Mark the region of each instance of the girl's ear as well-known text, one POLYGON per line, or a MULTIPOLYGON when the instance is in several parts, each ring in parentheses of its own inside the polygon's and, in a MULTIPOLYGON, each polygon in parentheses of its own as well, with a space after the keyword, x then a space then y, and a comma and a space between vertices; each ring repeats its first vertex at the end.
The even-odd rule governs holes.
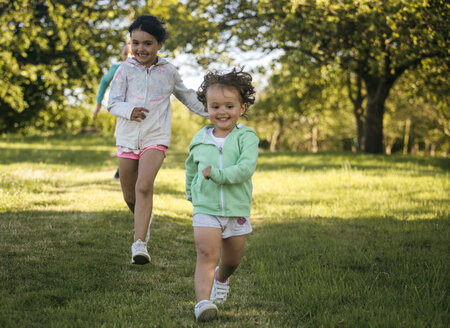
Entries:
POLYGON ((247 103, 243 103, 245 104, 242 104, 241 109, 240 116, 244 115, 245 112, 247 108, 247 103))

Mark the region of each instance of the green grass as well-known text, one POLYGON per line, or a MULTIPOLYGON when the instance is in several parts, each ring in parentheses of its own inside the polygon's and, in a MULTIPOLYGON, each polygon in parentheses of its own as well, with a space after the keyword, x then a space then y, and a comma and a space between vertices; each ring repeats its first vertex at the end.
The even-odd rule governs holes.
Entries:
POLYGON ((193 280, 195 253, 191 224, 191 206, 184 198, 184 150, 173 147, 157 178, 155 201, 155 215, 149 247, 152 258, 150 266, 134 266, 130 264, 130 247, 132 240, 132 218, 122 199, 119 182, 112 179, 117 164, 112 138, 86 135, 74 137, 23 138, 14 136, 0 138, 0 327, 255 327, 447 327, 450 321, 449 310, 450 234, 449 224, 450 196, 449 159, 394 156, 375 156, 339 153, 262 153, 254 179, 253 232, 249 237, 241 266, 233 277, 229 300, 219 307, 219 319, 212 323, 196 324, 193 314, 195 300, 193 280))

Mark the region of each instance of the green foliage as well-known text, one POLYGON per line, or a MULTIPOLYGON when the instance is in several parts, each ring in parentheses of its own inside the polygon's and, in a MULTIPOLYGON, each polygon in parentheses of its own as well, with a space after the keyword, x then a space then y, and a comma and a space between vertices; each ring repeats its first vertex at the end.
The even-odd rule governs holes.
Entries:
POLYGON ((192 139, 195 134, 202 127, 207 124, 210 124, 209 120, 205 119, 194 114, 188 110, 185 106, 181 104, 178 100, 174 99, 172 103, 172 126, 171 145, 171 149, 174 148, 178 150, 187 150, 192 139))
POLYGON ((71 1, 69 6, 66 1, 41 1, 19 0, 3 3, 0 8, 0 28, 1 32, 0 66, 0 133, 22 130, 30 126, 36 126, 39 131, 44 126, 44 130, 65 125, 69 131, 72 124, 60 119, 57 113, 70 107, 77 110, 81 103, 92 103, 94 93, 98 86, 98 78, 109 57, 119 52, 119 42, 123 40, 123 35, 117 27, 117 19, 121 17, 128 5, 128 1, 115 1, 109 5, 101 1, 71 1))
POLYGON ((282 49, 288 53, 301 53, 309 57, 314 62, 325 66, 332 62, 338 63, 343 70, 357 75, 364 81, 367 92, 367 98, 365 114, 365 151, 377 153, 382 153, 384 104, 394 83, 406 70, 415 68, 423 61, 429 58, 440 58, 448 61, 449 4, 442 0, 430 1, 385 0, 369 1, 348 0, 344 1, 286 0, 270 0, 258 1, 236 0, 234 1, 220 1, 217 6, 211 7, 203 1, 190 1, 192 7, 195 2, 197 17, 208 17, 214 29, 218 29, 224 40, 245 50, 260 49, 268 51, 282 49))
MULTIPOLYGON (((0 3, 0 134, 12 131, 31 134, 63 131, 74 133, 93 126, 106 133, 113 133, 116 120, 104 111, 95 123, 90 119, 91 113, 86 108, 93 106, 99 80, 110 64, 110 59, 120 53, 120 44, 127 35, 126 26, 138 15, 148 13, 156 15, 166 21, 170 36, 163 47, 163 53, 177 56, 182 52, 194 53, 198 62, 206 68, 214 61, 229 65, 229 50, 236 47, 246 51, 260 50, 267 53, 281 49, 285 53, 269 67, 262 67, 260 71, 271 72, 270 86, 261 91, 250 122, 273 149, 313 149, 313 129, 318 128, 317 143, 320 149, 338 149, 353 138, 362 136, 362 129, 355 130, 351 119, 352 106, 346 94, 347 82, 341 76, 351 77, 352 81, 362 80, 365 111, 366 130, 377 152, 382 141, 392 150, 401 149, 402 131, 406 118, 413 121, 414 135, 410 140, 416 140, 421 151, 448 153, 449 120, 448 109, 448 23, 449 4, 442 0, 430 1, 383 0, 363 1, 264 0, 260 1, 240 0, 205 1, 148 0, 74 1, 19 0, 0 3), (387 99, 386 116, 383 103, 387 99)), ((187 144, 182 135, 191 136, 190 122, 199 122, 178 116, 174 109, 174 144, 187 144)), ((256 83, 265 84, 264 77, 258 75, 256 83)))
POLYGON ((388 99, 385 126, 385 145, 393 151, 400 151, 404 153, 445 154, 450 152, 450 121, 449 102, 450 86, 447 80, 448 63, 427 60, 416 70, 407 72, 399 80, 392 90, 392 96, 388 99))
MULTIPOLYGON (((107 111, 106 110, 100 112, 97 117, 93 124, 94 127, 99 130, 103 133, 107 135, 111 135, 115 133, 116 125, 116 118, 107 111)), ((91 111, 91 115, 92 117, 92 113, 91 111)))
MULTIPOLYGON (((229 299, 219 306, 219 318, 207 327, 406 327, 448 327, 448 292, 450 212, 450 159, 339 153, 261 152, 254 179, 254 200, 251 220, 254 230, 248 237, 242 263, 232 278, 229 299)), ((195 249, 192 233, 192 207, 184 198, 184 163, 187 153, 171 148, 157 178, 154 206, 155 215, 149 245, 152 258, 148 266, 133 266, 130 262, 130 247, 132 240, 133 219, 123 200, 119 182, 112 178, 117 165, 112 136, 62 136, 45 137, 6 136, 0 138, 0 220, 0 292, 2 299, 0 310, 0 327, 197 327, 194 316, 195 295, 194 291, 195 249)))
POLYGON ((280 58, 281 66, 272 73, 267 86, 261 94, 250 115, 252 121, 259 122, 255 125, 264 143, 270 150, 283 149, 316 151, 321 150, 338 150, 343 149, 343 141, 351 138, 355 135, 351 115, 348 109, 350 105, 343 86, 339 79, 341 71, 335 66, 319 66, 314 64, 307 58, 300 54, 291 54, 280 58))

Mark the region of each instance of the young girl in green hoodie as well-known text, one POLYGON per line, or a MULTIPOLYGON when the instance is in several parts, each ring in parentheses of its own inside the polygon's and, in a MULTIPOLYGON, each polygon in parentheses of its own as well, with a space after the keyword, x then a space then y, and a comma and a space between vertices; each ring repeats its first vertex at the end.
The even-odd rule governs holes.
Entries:
POLYGON ((220 303, 226 300, 229 289, 229 279, 240 263, 244 248, 245 236, 252 231, 250 223, 250 208, 252 197, 252 176, 256 168, 259 138, 252 129, 237 122, 254 102, 254 89, 251 83, 252 79, 251 74, 233 69, 230 73, 222 74, 211 72, 206 75, 197 93, 198 99, 205 105, 212 124, 206 126, 196 133, 189 147, 189 156, 186 162, 186 198, 193 203, 193 217, 194 237, 197 253, 195 276, 195 289, 197 301, 195 308, 195 316, 198 321, 207 321, 215 319, 218 313, 217 307, 213 302, 220 303), (219 266, 215 267, 220 260, 219 266))

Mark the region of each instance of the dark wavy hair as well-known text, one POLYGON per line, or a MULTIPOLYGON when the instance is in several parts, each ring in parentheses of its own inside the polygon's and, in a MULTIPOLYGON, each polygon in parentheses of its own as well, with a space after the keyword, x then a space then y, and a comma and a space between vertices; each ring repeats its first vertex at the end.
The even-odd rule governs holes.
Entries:
POLYGON ((247 107, 243 115, 244 116, 248 109, 255 101, 255 91, 252 85, 252 76, 248 73, 243 71, 243 68, 238 69, 234 68, 231 72, 227 73, 220 73, 216 71, 211 71, 206 74, 202 83, 199 88, 197 92, 197 97, 199 101, 203 103, 206 108, 207 102, 206 95, 209 87, 216 84, 235 88, 238 92, 241 98, 241 104, 247 104, 247 107))
POLYGON ((168 36, 168 32, 164 27, 165 22, 161 21, 156 17, 152 15, 141 15, 129 26, 128 30, 131 36, 132 31, 139 29, 148 33, 154 36, 156 40, 160 43, 166 40, 168 36))

